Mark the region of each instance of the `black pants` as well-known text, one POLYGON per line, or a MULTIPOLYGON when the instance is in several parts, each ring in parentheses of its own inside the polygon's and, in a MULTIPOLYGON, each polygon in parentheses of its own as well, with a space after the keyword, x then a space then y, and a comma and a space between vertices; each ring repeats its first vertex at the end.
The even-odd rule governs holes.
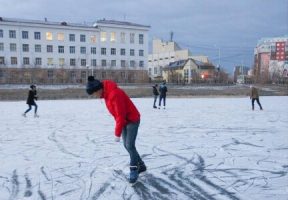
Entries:
POLYGON ((259 98, 252 98, 252 108, 254 111, 254 105, 255 99, 256 101, 262 111, 262 107, 261 104, 259 100, 259 98))

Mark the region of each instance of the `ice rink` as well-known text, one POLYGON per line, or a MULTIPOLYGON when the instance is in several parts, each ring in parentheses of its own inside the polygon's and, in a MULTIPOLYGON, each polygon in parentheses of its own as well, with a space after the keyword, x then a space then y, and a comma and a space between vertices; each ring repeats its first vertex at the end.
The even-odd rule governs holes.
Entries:
POLYGON ((257 104, 252 112, 249 98, 230 97, 206 98, 168 98, 166 110, 152 108, 153 98, 145 98, 133 99, 141 114, 141 119, 136 146, 148 168, 147 173, 139 178, 139 182, 133 187, 128 184, 126 177, 129 173, 129 157, 122 144, 114 142, 114 120, 107 110, 103 100, 71 100, 37 101, 40 118, 34 118, 32 112, 28 113, 26 119, 20 115, 28 108, 24 101, 16 102, 0 102, 0 200, 90 200, 101 199, 106 200, 133 199, 206 200, 288 200, 288 97, 260 97, 264 110, 260 111, 257 104))

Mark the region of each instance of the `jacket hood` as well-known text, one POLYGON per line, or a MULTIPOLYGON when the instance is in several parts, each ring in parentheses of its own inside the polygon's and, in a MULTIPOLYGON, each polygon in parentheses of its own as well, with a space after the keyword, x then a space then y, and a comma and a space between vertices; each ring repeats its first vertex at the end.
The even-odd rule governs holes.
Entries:
POLYGON ((102 98, 107 98, 112 91, 118 88, 117 84, 115 82, 108 80, 104 80, 103 82, 102 80, 103 86, 103 93, 101 97, 102 98))

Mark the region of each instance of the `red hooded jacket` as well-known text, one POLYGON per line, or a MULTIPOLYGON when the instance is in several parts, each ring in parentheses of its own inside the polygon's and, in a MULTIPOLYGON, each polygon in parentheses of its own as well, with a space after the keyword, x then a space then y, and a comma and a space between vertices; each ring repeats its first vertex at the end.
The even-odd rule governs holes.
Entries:
POLYGON ((115 130, 115 136, 120 137, 122 132, 122 130, 128 123, 132 122, 136 122, 140 121, 140 114, 139 112, 131 100, 123 90, 119 88, 118 87, 115 82, 108 80, 104 80, 103 82, 102 80, 103 86, 103 92, 101 98, 105 99, 106 106, 107 108, 114 118, 116 123, 115 130))

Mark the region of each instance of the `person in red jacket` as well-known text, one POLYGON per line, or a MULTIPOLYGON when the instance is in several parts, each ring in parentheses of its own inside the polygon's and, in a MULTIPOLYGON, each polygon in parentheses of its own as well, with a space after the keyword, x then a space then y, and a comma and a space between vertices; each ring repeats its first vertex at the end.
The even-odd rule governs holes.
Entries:
POLYGON ((86 90, 89 95, 93 95, 99 98, 104 98, 106 106, 108 110, 112 115, 116 121, 115 132, 115 141, 119 143, 122 134, 123 143, 125 148, 128 152, 130 156, 130 173, 129 182, 134 183, 137 181, 139 173, 146 171, 146 167, 145 164, 140 157, 137 151, 135 146, 135 142, 137 135, 140 122, 140 114, 139 112, 131 100, 123 90, 119 88, 115 82, 107 80, 100 81, 89 75, 86 90))

